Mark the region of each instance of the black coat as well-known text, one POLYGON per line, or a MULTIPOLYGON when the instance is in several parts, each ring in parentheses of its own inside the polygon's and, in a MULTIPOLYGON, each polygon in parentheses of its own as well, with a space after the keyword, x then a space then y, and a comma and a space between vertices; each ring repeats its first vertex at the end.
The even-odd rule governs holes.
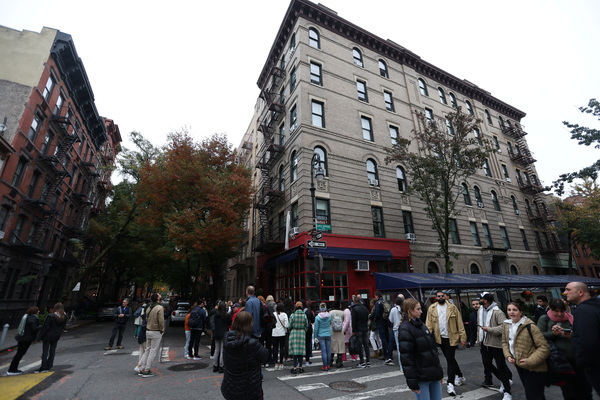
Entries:
POLYGON ((232 320, 230 315, 226 314, 220 314, 218 311, 214 316, 213 338, 216 340, 222 340, 225 334, 228 330, 230 325, 232 324, 232 320))
POLYGON ((352 328, 353 332, 367 332, 369 329, 368 322, 369 312, 365 306, 361 303, 355 304, 351 307, 351 312, 352 328))
POLYGON ((579 368, 600 368, 600 342, 598 339, 598 332, 600 332, 600 299, 596 298, 591 298, 580 303, 573 313, 574 317, 572 342, 575 353, 575 359, 576 363, 579 368))
POLYGON ((221 392, 225 399, 230 400, 263 400, 261 369, 261 365, 268 360, 268 350, 259 343, 258 339, 245 335, 237 336, 239 332, 233 331, 229 331, 225 334, 224 341, 224 365, 225 371, 221 387, 221 392))
POLYGON ((423 322, 419 319, 414 319, 409 321, 405 320, 400 326, 399 331, 399 345, 401 357, 401 362, 408 387, 412 390, 419 390, 419 382, 435 381, 443 379, 444 374, 437 352, 435 345, 435 340, 423 322))
POLYGON ((66 317, 61 321, 56 313, 52 313, 47 315, 47 316, 38 335, 38 340, 51 342, 59 340, 61 336, 63 330, 66 325, 67 319, 66 317))
POLYGON ((28 315, 26 322, 24 333, 22 336, 18 335, 15 336, 15 340, 19 342, 32 342, 36 340, 39 329, 40 331, 39 320, 37 315, 28 315))
POLYGON ((472 347, 474 346, 477 340, 478 333, 477 330, 477 321, 478 313, 477 311, 473 311, 470 315, 469 319, 468 334, 469 337, 468 340, 469 345, 472 347))

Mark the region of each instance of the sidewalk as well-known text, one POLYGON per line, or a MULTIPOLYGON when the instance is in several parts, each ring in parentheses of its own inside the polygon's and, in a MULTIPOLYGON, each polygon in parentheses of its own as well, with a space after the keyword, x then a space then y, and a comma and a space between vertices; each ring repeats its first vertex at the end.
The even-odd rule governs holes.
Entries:
MULTIPOLYGON (((4 342, 0 346, 0 354, 11 350, 17 347, 18 344, 14 337, 17 335, 18 327, 13 329, 8 329, 4 342)), ((66 326, 64 330, 68 331, 90 323, 94 322, 94 319, 88 319, 80 320, 78 319, 74 324, 66 326)), ((0 335, 2 334, 3 330, 0 329, 0 335)))

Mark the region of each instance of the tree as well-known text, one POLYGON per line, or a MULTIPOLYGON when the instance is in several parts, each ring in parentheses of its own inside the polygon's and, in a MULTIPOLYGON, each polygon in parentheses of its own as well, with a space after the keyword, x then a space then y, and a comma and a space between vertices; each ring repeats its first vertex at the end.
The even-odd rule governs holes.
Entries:
POLYGON ((140 183, 137 189, 138 203, 140 204, 142 221, 156 226, 163 225, 166 231, 167 239, 173 246, 175 258, 184 261, 186 269, 185 274, 189 279, 215 277, 219 283, 221 275, 220 265, 235 253, 234 249, 242 232, 244 219, 251 204, 251 178, 249 170, 235 162, 235 154, 224 135, 214 135, 199 144, 194 142, 186 131, 169 134, 168 143, 164 151, 153 163, 147 163, 140 173, 140 183))
POLYGON ((451 252, 449 242, 451 217, 460 214, 455 205, 462 192, 462 182, 482 168, 487 157, 493 150, 489 144, 472 134, 482 121, 463 113, 459 107, 455 112, 449 113, 443 123, 433 119, 428 120, 423 113, 415 111, 420 128, 412 130, 413 139, 399 138, 392 148, 387 148, 388 155, 385 159, 387 163, 397 162, 405 166, 412 180, 406 192, 407 194, 416 193, 425 205, 424 209, 432 222, 432 227, 437 233, 439 240, 439 250, 438 257, 444 257, 446 274, 453 271, 451 258, 457 258, 456 254, 451 252))
MULTIPOLYGON (((570 184, 577 179, 587 179, 596 180, 600 167, 600 159, 593 164, 578 171, 567 173, 560 175, 559 179, 553 182, 556 193, 560 196, 564 195, 565 187, 565 182, 570 184)), ((571 129, 571 139, 577 140, 578 144, 588 146, 595 144, 595 148, 600 148, 600 130, 563 121, 564 125, 571 129)), ((595 117, 600 121, 600 103, 593 97, 589 102, 587 107, 579 107, 580 111, 585 114, 590 114, 595 117)))

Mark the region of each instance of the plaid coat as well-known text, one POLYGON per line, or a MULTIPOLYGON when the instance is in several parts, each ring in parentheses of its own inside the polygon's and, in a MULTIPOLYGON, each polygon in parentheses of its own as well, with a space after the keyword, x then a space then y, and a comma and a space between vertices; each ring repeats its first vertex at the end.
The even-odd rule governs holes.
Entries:
POLYGON ((300 308, 291 315, 289 325, 290 332, 289 339, 289 349, 288 351, 289 355, 306 355, 306 333, 308 326, 308 320, 305 313, 300 308))

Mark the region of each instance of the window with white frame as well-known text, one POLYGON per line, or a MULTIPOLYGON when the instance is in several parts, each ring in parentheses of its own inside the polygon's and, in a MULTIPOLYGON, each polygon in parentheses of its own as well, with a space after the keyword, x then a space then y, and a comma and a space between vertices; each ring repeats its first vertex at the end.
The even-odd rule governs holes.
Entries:
POLYGON ((371 209, 373 228, 374 237, 379 237, 384 238, 385 236, 383 216, 383 212, 381 207, 373 207, 372 205, 371 209))
POLYGON ((445 118, 445 120, 447 128, 448 134, 453 135, 455 134, 454 128, 452 122, 452 121, 447 118, 445 118))
POLYGON ((449 93, 449 95, 452 107, 456 109, 457 107, 458 109, 457 102, 455 95, 453 93, 449 93))
POLYGON ((393 112, 395 111, 392 93, 388 91, 384 91, 384 99, 386 107, 387 110, 393 112))
POLYGON ((34 141, 40 128, 42 119, 37 113, 35 113, 34 118, 30 127, 30 129, 28 135, 29 140, 34 141))
POLYGON ((322 66, 319 64, 315 62, 311 61, 310 64, 310 75, 311 83, 319 85, 322 85, 322 66))
POLYGON ((323 171, 324 172, 324 176, 328 176, 328 173, 327 154, 324 148, 320 146, 318 146, 314 148, 314 153, 319 155, 319 165, 323 171))
POLYGON ((484 236, 485 241, 488 248, 492 248, 493 247, 493 243, 491 233, 489 227, 489 225, 484 223, 482 225, 484 236))
POLYGON ((384 61, 380 59, 378 63, 379 65, 380 75, 385 78, 389 78, 389 75, 387 65, 384 61))
POLYGON ((318 127, 325 128, 324 107, 324 103, 316 100, 312 100, 311 104, 312 118, 312 125, 318 127))
POLYGON ((465 204, 466 205, 472 205, 468 187, 467 187, 466 183, 462 183, 462 193, 465 204))
POLYGON ((367 86, 366 82, 361 80, 357 80, 356 83, 357 91, 358 95, 358 99, 365 102, 368 102, 367 86))
POLYGON ((318 32, 315 28, 309 28, 309 44, 310 46, 315 48, 320 49, 320 36, 318 32))
POLYGON ((407 184, 405 171, 404 171, 403 167, 399 166, 397 166, 396 171, 397 178, 398 188, 400 192, 404 192, 407 188, 407 184))
POLYGON ((447 102, 447 101, 444 90, 440 87, 438 87, 438 93, 440 100, 441 103, 445 105, 449 104, 447 102))
POLYGON ((363 139, 370 141, 374 141, 373 133, 372 124, 371 118, 363 116, 361 116, 361 125, 363 137, 363 139))
POLYGON ((290 133, 292 133, 297 126, 297 109, 295 104, 291 109, 290 112, 290 133))
POLYGON ((479 146, 483 146, 483 141, 479 129, 475 128, 473 129, 474 135, 479 146))
POLYGON ((479 248, 481 245, 481 243, 478 231, 477 224, 474 222, 470 222, 470 228, 472 236, 474 246, 478 246, 479 248))
POLYGON ((503 244, 506 249, 510 249, 511 247, 510 242, 506 228, 504 226, 500 226, 500 231, 503 242, 503 244))
POLYGON ((426 119, 429 124, 433 122, 434 118, 433 110, 429 109, 430 108, 425 108, 425 115, 426 119))
POLYGON ((497 211, 501 211, 499 200, 497 193, 493 190, 491 192, 491 196, 494 208, 497 211))
POLYGON ((486 109, 485 112, 486 117, 488 124, 493 125, 492 119, 490 114, 489 110, 486 109))
POLYGON ((428 90, 425 81, 421 78, 419 78, 418 81, 420 91, 421 95, 426 96, 428 96, 428 90))
POLYGON ((353 57, 353 61, 355 65, 362 67, 364 66, 363 62, 362 55, 361 51, 357 48, 356 47, 352 49, 353 57))
POLYGON ((43 96, 47 103, 49 101, 52 94, 53 89, 55 85, 55 82, 52 76, 53 75, 50 75, 47 81, 45 88, 43 92, 43 96))
POLYGON ((397 143, 399 136, 399 131, 398 127, 391 125, 389 125, 389 130, 391 142, 393 144, 397 144, 397 143))
POLYGON ((483 168, 486 176, 491 177, 492 177, 492 174, 491 169, 489 163, 490 162, 486 159, 483 164, 483 168))
POLYGON ((290 168, 290 172, 291 182, 295 182, 298 177, 298 165, 297 152, 293 151, 291 155, 291 160, 290 158, 291 163, 290 168))
POLYGON ((473 116, 474 114, 473 108, 470 102, 467 100, 466 102, 465 100, 466 107, 469 114, 469 115, 473 116))
POLYGON ((379 182, 378 175, 377 165, 375 161, 371 159, 368 159, 366 163, 367 171, 368 183, 372 186, 379 186, 379 182))

